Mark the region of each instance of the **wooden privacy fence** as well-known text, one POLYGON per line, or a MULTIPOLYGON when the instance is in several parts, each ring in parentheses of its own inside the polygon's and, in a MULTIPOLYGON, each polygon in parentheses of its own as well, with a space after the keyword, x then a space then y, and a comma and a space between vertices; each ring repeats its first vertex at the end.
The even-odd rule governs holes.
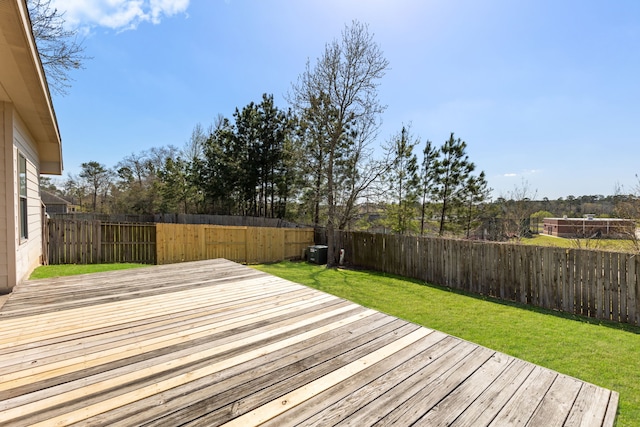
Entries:
POLYGON ((48 236, 48 251, 50 264, 85 264, 133 262, 151 264, 163 264, 223 257, 240 263, 253 263, 272 262, 301 257, 305 248, 314 243, 314 229, 292 228, 246 227, 176 224, 106 223, 100 221, 49 219, 48 236))
POLYGON ((49 264, 84 264, 133 262, 138 263, 155 264, 156 258, 156 232, 154 224, 124 223, 107 223, 98 221, 50 219, 48 229, 49 239, 48 244, 49 264))
POLYGON ((413 278, 463 291, 575 314, 601 319, 640 325, 640 257, 631 254, 581 249, 571 249, 436 238, 414 237, 353 232, 336 232, 335 248, 345 248, 345 261, 355 266, 413 278))
POLYGON ((217 258, 225 258, 232 261, 250 264, 254 263, 273 262, 301 257, 305 248, 314 243, 314 231, 310 228, 278 228, 256 227, 171 224, 156 224, 157 240, 157 264, 163 264, 217 258))

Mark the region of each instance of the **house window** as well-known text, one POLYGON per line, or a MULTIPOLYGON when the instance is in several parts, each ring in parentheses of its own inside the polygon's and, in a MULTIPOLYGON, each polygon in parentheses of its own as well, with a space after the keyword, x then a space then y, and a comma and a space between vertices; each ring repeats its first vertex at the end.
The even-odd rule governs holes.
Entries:
POLYGON ((27 206, 27 170, 25 157, 21 154, 19 154, 19 212, 20 234, 20 239, 28 239, 28 229, 27 206))

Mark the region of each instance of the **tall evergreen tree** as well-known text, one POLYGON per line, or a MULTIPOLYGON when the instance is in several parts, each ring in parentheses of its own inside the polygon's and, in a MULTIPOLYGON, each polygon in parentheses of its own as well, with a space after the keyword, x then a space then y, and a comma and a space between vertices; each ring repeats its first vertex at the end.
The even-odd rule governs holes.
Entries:
POLYGON ((462 199, 461 211, 458 217, 461 221, 465 231, 466 237, 470 238, 470 232, 482 210, 482 204, 488 200, 491 190, 488 186, 484 171, 482 171, 478 176, 469 176, 464 185, 461 191, 461 201, 462 199))
POLYGON ((301 121, 299 129, 304 157, 303 169, 305 176, 305 183, 307 190, 306 197, 311 205, 313 224, 317 226, 321 221, 321 204, 326 194, 326 180, 328 161, 328 148, 326 142, 330 136, 331 128, 337 117, 337 111, 331 108, 329 97, 325 93, 321 93, 317 96, 310 94, 309 103, 301 112, 301 121))
POLYGON ((452 131, 449 139, 444 143, 440 150, 441 156, 435 163, 436 178, 434 188, 434 201, 440 204, 440 208, 439 235, 443 235, 445 230, 445 225, 448 215, 461 203, 464 187, 475 167, 474 163, 470 162, 466 153, 466 143, 459 138, 456 140, 452 131))
POLYGON ((291 219, 289 207, 291 201, 295 199, 303 185, 301 167, 302 157, 300 145, 300 141, 296 138, 294 129, 296 125, 297 120, 290 116, 288 118, 290 129, 285 138, 282 147, 282 158, 276 170, 276 185, 278 198, 275 211, 278 218, 283 218, 291 219))
POLYGON ((192 213, 189 211, 195 207, 194 196, 197 191, 192 181, 190 164, 186 161, 179 157, 175 159, 168 157, 163 168, 158 173, 161 183, 160 188, 161 202, 160 209, 165 213, 192 213))
POLYGON ((205 212, 213 214, 230 214, 235 213, 234 208, 235 204, 233 198, 235 171, 233 161, 233 141, 235 137, 235 131, 233 126, 226 117, 209 136, 203 145, 203 159, 196 162, 195 168, 198 188, 203 191, 205 200, 205 212))
POLYGON ((260 159, 258 165, 260 172, 260 216, 276 217, 282 209, 277 206, 281 205, 281 201, 288 198, 291 188, 285 184, 288 170, 285 166, 285 149, 293 149, 292 145, 285 147, 287 141, 291 142, 290 135, 292 131, 292 125, 289 115, 274 106, 273 95, 264 94, 262 102, 257 107, 259 118, 259 127, 258 134, 260 141, 260 159))
POLYGON ((427 208, 431 201, 437 176, 436 163, 440 154, 439 149, 436 148, 430 140, 427 140, 423 152, 423 157, 420 172, 420 187, 421 204, 420 227, 420 234, 424 236, 425 228, 425 224, 427 213, 427 208))
POLYGON ((235 122, 235 134, 232 140, 232 156, 228 158, 232 171, 230 176, 234 179, 237 197, 236 202, 239 209, 238 214, 248 216, 258 216, 257 204, 262 166, 261 152, 262 150, 259 132, 259 123, 260 119, 257 106, 252 102, 240 110, 236 109, 234 114, 235 122))
POLYGON ((413 140, 407 128, 403 127, 400 133, 394 137, 388 148, 391 160, 391 167, 386 175, 389 187, 388 192, 390 204, 387 204, 387 218, 390 228, 397 233, 404 234, 415 230, 414 218, 419 189, 419 182, 417 158, 413 151, 418 142, 413 140))
POLYGON ((235 111, 233 124, 224 118, 203 145, 202 159, 196 161, 198 180, 213 213, 274 217, 284 215, 287 201, 294 188, 295 174, 291 159, 296 148, 292 136, 292 120, 289 114, 277 108, 274 104, 272 95, 264 94, 261 104, 251 103, 244 107, 235 111))

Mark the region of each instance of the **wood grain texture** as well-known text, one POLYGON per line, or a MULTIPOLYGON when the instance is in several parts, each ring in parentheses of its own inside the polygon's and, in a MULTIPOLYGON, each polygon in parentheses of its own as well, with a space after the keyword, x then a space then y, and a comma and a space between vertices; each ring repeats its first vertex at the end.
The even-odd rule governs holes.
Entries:
MULTIPOLYGON (((94 425, 107 426, 226 425, 230 426, 347 425, 450 425, 455 426, 520 425, 544 426, 551 425, 613 426, 618 403, 618 394, 464 341, 226 260, 218 259, 31 282, 19 285, 0 310, 0 424, 9 426, 94 425)), ((460 257, 452 255, 441 268, 459 271, 460 257)), ((417 272, 425 262, 413 257, 409 261, 417 272)), ((402 256, 403 247, 390 240, 389 245, 402 256)), ((504 252, 509 263, 520 262, 508 251, 504 252)), ((471 280, 475 272, 459 272, 471 280)))

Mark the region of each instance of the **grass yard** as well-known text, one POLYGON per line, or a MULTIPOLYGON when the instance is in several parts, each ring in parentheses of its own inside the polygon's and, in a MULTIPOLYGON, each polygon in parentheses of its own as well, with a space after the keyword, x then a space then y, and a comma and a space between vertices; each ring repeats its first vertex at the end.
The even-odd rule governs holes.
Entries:
POLYGON ((63 265, 50 265, 37 267, 33 272, 29 278, 31 280, 83 274, 94 273, 142 267, 148 267, 148 264, 126 263, 121 263, 117 264, 102 264, 80 265, 73 264, 63 265))
POLYGON ((608 323, 463 294, 422 282, 374 272, 343 270, 329 270, 324 267, 305 263, 282 262, 275 264, 254 266, 260 270, 350 300, 357 303, 424 326, 438 330, 612 390, 620 392, 620 399, 617 426, 640 426, 640 328, 612 323, 608 323))

